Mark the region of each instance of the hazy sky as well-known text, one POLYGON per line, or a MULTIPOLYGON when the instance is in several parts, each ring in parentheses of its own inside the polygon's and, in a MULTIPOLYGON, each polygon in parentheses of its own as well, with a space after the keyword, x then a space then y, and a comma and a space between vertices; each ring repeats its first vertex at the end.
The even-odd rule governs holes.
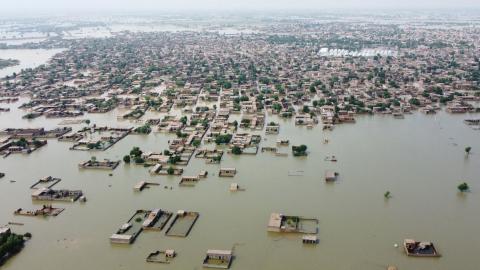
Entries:
POLYGON ((29 12, 94 10, 103 11, 151 11, 174 10, 235 10, 239 9, 248 10, 290 10, 294 9, 301 10, 318 10, 324 8, 358 8, 362 7, 369 8, 400 8, 404 9, 429 8, 460 8, 469 7, 480 8, 480 0, 0 0, 2 12, 29 12))

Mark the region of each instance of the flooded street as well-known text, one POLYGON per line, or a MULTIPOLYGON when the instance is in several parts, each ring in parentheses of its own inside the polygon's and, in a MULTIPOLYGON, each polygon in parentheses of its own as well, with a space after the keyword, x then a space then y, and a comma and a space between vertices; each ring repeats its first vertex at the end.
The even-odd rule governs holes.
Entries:
MULTIPOLYGON (((68 150, 72 143, 48 140, 48 145, 28 155, 15 154, 0 160, 0 170, 7 174, 0 182, 0 222, 23 222, 25 226, 14 226, 16 231, 30 232, 34 235, 20 255, 7 262, 4 268, 9 270, 38 269, 201 269, 206 249, 234 249, 235 258, 231 269, 289 270, 293 269, 386 269, 386 265, 396 265, 399 269, 422 270, 449 270, 453 269, 472 270, 478 269, 477 251, 480 244, 478 233, 480 222, 479 196, 480 154, 479 132, 462 123, 469 115, 453 115, 440 112, 436 115, 412 114, 399 121, 387 116, 359 116, 355 125, 337 125, 333 131, 323 132, 321 124, 311 129, 294 126, 293 120, 282 119, 269 115, 265 122, 275 121, 281 123, 280 136, 262 134, 261 146, 274 146, 277 139, 290 139, 290 145, 307 144, 309 155, 305 158, 293 157, 289 147, 281 147, 281 151, 289 153, 288 157, 278 157, 268 152, 242 156, 224 155, 221 165, 206 164, 203 159, 192 158, 183 175, 195 175, 206 169, 209 176, 192 187, 179 187, 180 176, 151 176, 143 166, 122 163, 109 177, 110 171, 80 171, 77 164, 92 157, 120 160, 135 145, 143 150, 160 152, 168 147, 167 141, 176 136, 162 133, 146 135, 130 135, 106 151, 93 153, 68 150), (180 209, 199 212, 200 217, 187 238, 167 237, 163 232, 143 231, 132 246, 111 245, 108 238, 138 209, 160 208, 174 212, 180 209), (87 203, 54 203, 67 209, 57 217, 42 218, 13 216, 13 211, 18 208, 31 209, 42 204, 32 202, 29 188, 36 180, 49 175, 63 179, 55 188, 82 189, 86 195, 87 203), (267 222, 271 212, 319 218, 319 246, 302 246, 301 235, 267 233, 267 222), (401 244, 405 238, 433 241, 443 257, 434 259, 406 257, 401 244), (179 254, 169 265, 149 264, 144 261, 150 252, 173 248, 179 254), (160 186, 134 193, 133 186, 141 180, 159 182, 160 186), (238 170, 235 178, 218 178, 219 167, 233 167, 238 170), (338 171, 339 179, 334 183, 324 183, 325 170, 338 171), (471 192, 461 195, 455 187, 463 181, 470 183, 471 192), (229 192, 229 185, 236 182, 246 191, 229 192), (466 159, 464 151, 465 146, 472 146, 472 154, 466 159), (303 171, 303 176, 288 176, 291 170, 303 171), (325 156, 336 155, 338 162, 325 161, 325 156), (388 190, 393 196, 387 201, 383 195, 388 190), (325 138, 331 141, 323 145, 325 138)), ((41 117, 32 121, 20 119, 26 112, 16 109, 25 99, 15 103, 2 105, 13 110, 9 113, 0 113, 0 129, 11 127, 56 127, 61 120, 41 117)), ((117 121, 117 116, 126 112, 122 109, 117 109, 110 113, 85 115, 95 124, 119 127, 136 126, 132 121, 117 121)), ((164 114, 150 112, 142 119, 161 118, 164 114)), ((75 131, 86 124, 72 125, 75 131)))

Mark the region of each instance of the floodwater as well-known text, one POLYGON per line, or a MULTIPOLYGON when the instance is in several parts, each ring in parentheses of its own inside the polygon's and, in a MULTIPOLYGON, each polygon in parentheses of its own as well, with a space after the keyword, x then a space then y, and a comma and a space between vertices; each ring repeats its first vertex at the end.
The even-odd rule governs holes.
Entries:
POLYGON ((19 74, 22 69, 30 68, 34 68, 40 65, 47 63, 47 61, 51 59, 52 56, 63 51, 63 49, 0 49, 0 58, 5 59, 15 59, 20 61, 19 65, 11 66, 6 68, 0 69, 0 79, 8 75, 9 76, 15 73, 19 74))
MULTIPOLYGON (((120 159, 135 145, 146 151, 163 151, 173 136, 155 132, 147 136, 130 135, 105 152, 92 153, 68 150, 70 143, 50 140, 47 146, 29 155, 12 155, 0 161, 0 170, 7 174, 0 182, 0 225, 10 221, 26 223, 12 228, 17 233, 31 232, 33 236, 22 252, 10 260, 3 268, 10 270, 39 269, 170 269, 175 270, 200 269, 207 249, 234 249, 235 258, 231 269, 287 270, 334 269, 341 270, 386 269, 387 265, 396 265, 398 269, 421 270, 477 270, 479 265, 480 229, 480 147, 479 132, 463 124, 463 119, 479 115, 451 115, 441 112, 434 116, 415 113, 399 121, 389 116, 359 116, 356 124, 339 125, 331 132, 323 132, 320 125, 310 129, 294 126, 293 121, 269 116, 266 121, 280 121, 281 135, 265 135, 260 146, 274 146, 277 138, 288 138, 294 144, 307 144, 309 153, 307 158, 295 158, 289 152, 289 157, 276 157, 269 153, 237 156, 225 154, 221 165, 211 165, 193 157, 183 175, 195 175, 201 170, 208 170, 209 176, 192 187, 178 187, 179 176, 150 176, 146 167, 122 164, 109 176, 110 171, 80 171, 76 164, 94 155, 98 158, 120 159), (111 245, 108 238, 138 209, 160 208, 174 212, 180 209, 199 212, 200 217, 187 238, 167 237, 163 232, 143 231, 132 246, 111 245), (29 186, 38 179, 49 175, 63 179, 55 188, 83 189, 87 197, 87 203, 57 203, 67 209, 57 217, 45 218, 15 217, 12 212, 17 208, 32 209, 42 205, 31 201, 29 186), (316 247, 301 244, 301 236, 267 233, 266 226, 271 212, 319 218, 319 243, 316 247), (438 258, 409 258, 393 244, 402 244, 404 238, 433 241, 444 257, 438 258), (168 265, 146 263, 145 258, 151 251, 173 248, 179 255, 168 265), (160 182, 161 186, 134 193, 133 186, 140 180, 160 182), (238 172, 234 178, 217 178, 219 167, 236 167, 238 172), (325 183, 323 176, 327 168, 340 173, 337 183, 325 183), (456 187, 462 181, 467 181, 473 191, 460 195, 456 187), (229 192, 229 187, 235 181, 246 191, 229 192), (287 176, 290 170, 304 171, 303 176, 287 176), (472 146, 472 154, 467 159, 463 151, 466 146, 472 146), (328 155, 336 155, 338 163, 323 160, 328 155), (388 201, 382 196, 388 189, 393 195, 388 201), (323 138, 328 138, 331 143, 323 144, 323 138), (165 190, 164 185, 174 187, 165 190)), ((20 118, 26 112, 16 109, 24 99, 15 104, 0 104, 13 110, 9 113, 0 113, 0 127, 54 127, 62 120, 39 118, 29 121, 20 118)), ((134 122, 115 120, 126 110, 118 109, 110 113, 84 116, 98 125, 133 126, 134 122)), ((150 112, 144 119, 164 115, 150 112)))

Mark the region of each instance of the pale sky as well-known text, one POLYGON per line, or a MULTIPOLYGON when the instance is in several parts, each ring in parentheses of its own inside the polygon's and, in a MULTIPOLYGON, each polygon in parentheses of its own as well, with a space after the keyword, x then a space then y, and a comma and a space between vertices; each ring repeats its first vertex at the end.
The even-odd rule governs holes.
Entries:
POLYGON ((313 10, 345 8, 350 9, 365 8, 370 9, 374 8, 389 9, 434 9, 457 8, 480 8, 480 0, 0 0, 0 9, 4 12, 11 12, 20 13, 24 12, 67 11, 69 12, 91 10, 104 11, 160 11, 183 10, 195 11, 208 10, 313 10))

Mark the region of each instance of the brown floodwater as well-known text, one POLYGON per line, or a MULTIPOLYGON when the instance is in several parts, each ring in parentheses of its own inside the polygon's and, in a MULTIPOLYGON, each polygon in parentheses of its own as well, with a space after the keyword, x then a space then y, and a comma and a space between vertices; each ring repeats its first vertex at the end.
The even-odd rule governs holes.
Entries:
MULTIPOLYGON (((234 249, 235 258, 231 269, 289 270, 294 269, 381 270, 391 265, 410 270, 477 270, 480 263, 477 253, 480 247, 480 165, 480 132, 465 125, 462 120, 476 115, 452 115, 440 112, 436 115, 412 114, 399 121, 389 116, 359 116, 356 124, 339 125, 331 132, 323 132, 320 125, 310 129, 294 126, 293 121, 268 116, 267 121, 280 121, 281 135, 262 135, 261 146, 274 146, 278 138, 290 139, 291 144, 307 144, 309 153, 307 158, 294 158, 287 147, 288 157, 277 157, 269 153, 237 156, 225 154, 221 165, 206 165, 203 159, 192 158, 183 175, 195 175, 202 170, 208 170, 209 176, 192 187, 178 187, 179 176, 150 176, 147 167, 121 164, 109 177, 110 171, 82 171, 77 168, 78 163, 91 157, 120 159, 135 145, 146 151, 163 151, 172 135, 153 133, 147 136, 130 135, 106 151, 93 153, 68 150, 72 143, 49 140, 47 146, 29 155, 13 155, 0 159, 0 171, 7 173, 0 181, 0 225, 10 221, 26 223, 24 226, 11 226, 14 231, 20 233, 30 232, 34 235, 22 251, 3 267, 9 270, 40 269, 173 269, 201 269, 206 249, 234 249), (143 231, 132 246, 111 245, 108 238, 138 209, 159 208, 174 212, 180 209, 199 212, 200 217, 187 238, 166 237, 163 232, 143 231), (29 185, 48 174, 63 179, 55 188, 82 189, 89 200, 85 203, 57 203, 67 209, 57 217, 43 218, 17 217, 12 214, 16 208, 33 209, 42 205, 31 201, 29 185), (319 218, 319 243, 316 247, 302 245, 301 235, 267 233, 266 226, 271 212, 319 218), (433 241, 443 258, 408 258, 401 248, 395 248, 393 244, 402 244, 404 238, 433 241), (170 265, 146 263, 145 258, 151 251, 174 248, 178 255, 170 265), (140 192, 134 192, 133 187, 140 179, 162 183, 140 192), (235 167, 239 173, 233 178, 218 178, 219 167, 235 167), (325 170, 339 171, 339 180, 334 183, 324 183, 325 170), (472 192, 460 195, 456 187, 462 181, 469 182, 472 192), (234 193, 228 191, 234 181, 247 190, 234 193), (472 146, 472 154, 466 159, 464 151, 465 146, 472 146), (291 170, 303 171, 303 176, 288 176, 291 170), (325 156, 337 156, 337 163, 325 161, 325 156), (382 196, 388 189, 393 195, 388 201, 382 196), (163 189, 163 185, 172 186, 173 190, 163 189), (325 137, 331 142, 322 144, 325 137)), ((20 118, 25 112, 17 109, 21 102, 0 106, 13 108, 10 113, 0 113, 0 128, 15 127, 56 127, 62 120, 40 118, 28 121, 20 118)), ((123 126, 140 125, 127 121, 117 121, 117 116, 125 113, 123 108, 110 113, 84 116, 98 125, 123 126)), ((164 115, 150 112, 145 119, 164 115)), ((83 125, 71 125, 78 130, 83 125)))

